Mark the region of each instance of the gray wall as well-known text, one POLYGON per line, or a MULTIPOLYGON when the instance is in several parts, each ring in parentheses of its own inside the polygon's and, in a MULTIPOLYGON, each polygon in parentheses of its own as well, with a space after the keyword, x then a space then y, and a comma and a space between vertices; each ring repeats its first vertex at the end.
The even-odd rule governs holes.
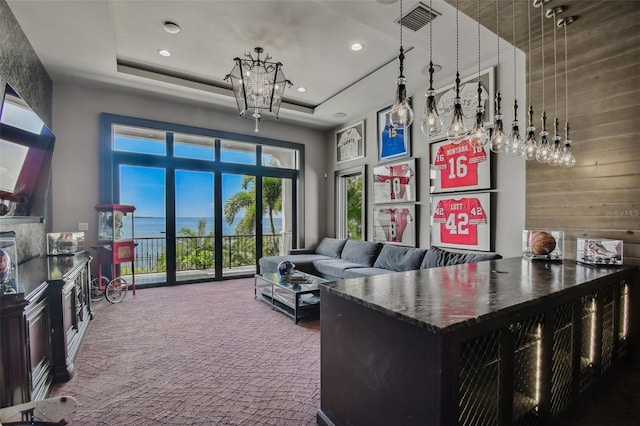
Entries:
MULTIPOLYGON (((85 234, 89 245, 94 244, 97 238, 97 216, 94 207, 99 202, 99 136, 100 112, 109 113, 245 134, 253 134, 253 121, 239 118, 236 113, 219 111, 202 104, 189 104, 177 99, 152 96, 132 90, 117 89, 107 86, 98 86, 81 81, 54 84, 54 130, 58 140, 53 160, 53 230, 68 231, 78 230, 78 222, 87 222, 90 228, 85 234)), ((304 144, 306 156, 305 183, 305 233, 307 245, 315 245, 324 234, 324 225, 321 209, 326 196, 323 176, 326 150, 324 132, 278 122, 266 122, 261 125, 259 136, 304 144)))
MULTIPOLYGON (((495 214, 492 230, 495 250, 504 257, 522 256, 521 241, 525 215, 525 160, 501 154, 494 157, 493 172, 495 176, 495 188, 491 192, 495 193, 492 210, 495 214)), ((366 164, 368 200, 367 213, 367 239, 371 240, 373 236, 372 198, 373 190, 372 174, 373 168, 378 164, 377 129, 377 111, 392 104, 395 85, 391 81, 383 94, 387 102, 363 116, 355 118, 344 124, 349 124, 365 119, 366 158, 335 165, 335 132, 327 133, 327 184, 329 195, 325 209, 327 220, 326 233, 334 236, 334 171, 338 169, 346 169, 366 164)), ((411 156, 417 159, 418 189, 418 246, 425 248, 430 247, 430 188, 429 173, 430 157, 429 142, 420 129, 420 123, 424 110, 425 97, 424 90, 409 94, 413 97, 414 122, 411 128, 411 156)), ((505 133, 509 133, 511 128, 513 97, 513 61, 501 61, 499 86, 501 91, 505 133)), ((518 82, 524 82, 525 55, 518 50, 517 61, 517 69, 522 71, 518 76, 518 82)), ((518 97, 520 106, 524 104, 525 94, 525 84, 518 84, 518 97)), ((519 118, 521 133, 526 129, 524 108, 520 108, 519 118)), ((493 62, 481 64, 483 69, 496 65, 496 58, 493 62)), ((467 70, 460 75, 472 75, 475 70, 467 70)), ((443 83, 443 87, 454 81, 452 76, 450 82, 443 83)))
MULTIPOLYGON (((4 0, 0 0, 0 99, 4 98, 5 84, 9 83, 43 120, 48 126, 52 128, 52 81, 34 51, 7 4, 4 0)), ((16 234, 19 261, 22 262, 45 252, 45 233, 50 224, 50 219, 46 224, 38 223, 17 223, 0 218, 0 231, 14 230, 16 234)), ((51 216, 49 210, 47 218, 51 216)))

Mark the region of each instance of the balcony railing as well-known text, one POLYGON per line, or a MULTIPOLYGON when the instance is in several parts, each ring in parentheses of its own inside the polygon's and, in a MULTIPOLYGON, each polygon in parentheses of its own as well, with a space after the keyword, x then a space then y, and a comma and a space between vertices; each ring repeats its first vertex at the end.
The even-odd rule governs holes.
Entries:
MULTIPOLYGON (((176 238, 176 272, 215 269, 215 236, 181 236, 176 238)), ((162 237, 142 237, 135 239, 136 245, 135 266, 136 274, 146 274, 166 272, 166 266, 168 261, 166 253, 166 239, 162 237)), ((222 269, 230 269, 236 267, 255 266, 257 262, 256 255, 256 235, 224 235, 222 238, 223 242, 222 269)), ((280 255, 284 248, 285 237, 281 234, 264 234, 263 239, 263 256, 280 255)), ((131 274, 130 264, 122 264, 122 274, 131 274)))

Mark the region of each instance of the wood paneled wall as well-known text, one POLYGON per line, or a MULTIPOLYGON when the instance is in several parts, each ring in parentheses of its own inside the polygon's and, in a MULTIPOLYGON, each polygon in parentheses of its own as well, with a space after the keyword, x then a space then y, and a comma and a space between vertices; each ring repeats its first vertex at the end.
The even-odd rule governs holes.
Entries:
MULTIPOLYGON (((525 226, 529 229, 555 229, 565 231, 565 256, 571 259, 576 258, 576 238, 585 236, 624 240, 624 264, 640 265, 640 126, 640 1, 588 1, 554 0, 546 4, 546 8, 564 5, 569 8, 560 16, 577 15, 577 20, 568 26, 569 110, 570 134, 577 163, 573 169, 563 169, 533 162, 526 162, 526 211, 525 226)), ((532 7, 532 93, 536 133, 541 130, 542 88, 540 10, 532 7)), ((547 130, 553 134, 554 97, 553 20, 545 19, 545 66, 544 75, 545 109, 547 113, 547 130)), ((563 141, 565 116, 564 52, 563 29, 557 28, 557 69, 558 113, 563 141)), ((516 0, 517 46, 527 54, 528 48, 527 21, 527 1, 516 0)), ((495 3, 482 0, 481 23, 495 32, 495 3)), ((511 28, 511 1, 501 1, 500 6, 500 28, 511 28)), ((476 1, 461 0, 460 11, 476 19, 476 1)), ((446 1, 455 6, 455 0, 446 1)))

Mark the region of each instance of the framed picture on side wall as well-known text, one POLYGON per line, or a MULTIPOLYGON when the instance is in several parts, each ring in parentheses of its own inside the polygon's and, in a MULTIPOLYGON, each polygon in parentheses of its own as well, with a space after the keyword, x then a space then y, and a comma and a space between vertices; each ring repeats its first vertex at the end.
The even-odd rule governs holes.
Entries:
POLYGON ((431 197, 431 245, 438 246, 483 251, 491 251, 491 215, 490 192, 483 193, 438 195, 431 197))
POLYGON ((336 132, 336 163, 340 163, 365 157, 365 123, 364 120, 341 129, 336 132))
POLYGON ((444 139, 446 140, 430 144, 430 167, 431 193, 439 193, 448 192, 491 189, 491 165, 492 155, 488 147, 477 147, 472 144, 470 139, 464 139, 455 141, 444 139))
POLYGON ((380 164, 373 168, 373 182, 374 204, 405 202, 413 202, 417 201, 417 188, 416 163, 415 157, 397 162, 380 164))
POLYGON ((377 242, 391 243, 415 247, 417 239, 417 230, 418 228, 415 204, 395 204, 393 205, 384 205, 374 206, 373 212, 374 230, 373 240, 377 242))
POLYGON ((410 157, 410 128, 406 129, 402 126, 396 127, 392 126, 390 116, 391 106, 377 112, 377 118, 378 158, 379 162, 394 160, 410 157))

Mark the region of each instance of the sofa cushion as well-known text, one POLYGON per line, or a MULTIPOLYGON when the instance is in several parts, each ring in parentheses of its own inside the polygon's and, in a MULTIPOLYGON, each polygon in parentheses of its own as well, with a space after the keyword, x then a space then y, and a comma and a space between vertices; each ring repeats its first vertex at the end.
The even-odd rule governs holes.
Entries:
POLYGON ((426 249, 406 247, 389 244, 385 244, 382 249, 373 266, 376 268, 381 268, 399 272, 419 269, 422 261, 426 252, 426 249))
POLYGON ((382 247, 382 243, 362 241, 347 240, 340 256, 341 259, 366 266, 372 266, 378 256, 382 247))
POLYGON ((341 259, 321 259, 313 262, 314 267, 321 275, 325 276, 329 276, 341 278, 345 270, 352 268, 360 268, 364 265, 341 259))
POLYGON ((277 268, 279 263, 285 260, 289 260, 295 264, 295 269, 304 272, 309 273, 313 275, 317 272, 313 264, 314 261, 324 259, 331 259, 330 257, 316 254, 302 254, 298 255, 272 256, 263 257, 259 260, 260 270, 261 273, 273 273, 277 272, 277 268))
POLYGON ((317 255, 318 254, 327 256, 335 258, 340 258, 341 253, 347 241, 346 239, 324 238, 317 247, 315 251, 317 255))
POLYGON ((363 267, 361 268, 353 268, 345 269, 343 272, 342 278, 346 279, 349 278, 356 278, 360 277, 380 275, 387 274, 392 274, 396 271, 381 268, 373 267, 363 267))
POLYGON ((420 266, 422 269, 435 267, 477 262, 487 260, 501 259, 503 257, 496 253, 468 253, 454 252, 441 249, 434 246, 428 249, 420 266))

